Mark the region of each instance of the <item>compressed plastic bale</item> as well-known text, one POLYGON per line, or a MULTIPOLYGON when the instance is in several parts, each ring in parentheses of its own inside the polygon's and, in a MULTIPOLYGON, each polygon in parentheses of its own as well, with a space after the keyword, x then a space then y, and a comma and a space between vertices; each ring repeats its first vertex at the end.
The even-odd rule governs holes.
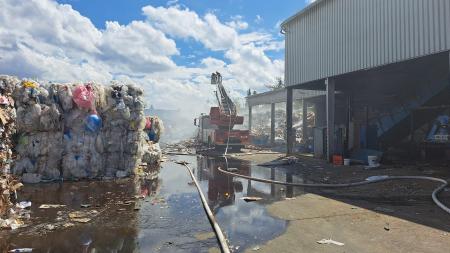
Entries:
POLYGON ((100 134, 98 135, 97 136, 95 142, 95 149, 97 153, 101 154, 105 152, 104 144, 103 140, 103 136, 104 135, 100 134))
POLYGON ((106 110, 107 108, 107 99, 106 90, 107 90, 105 86, 98 85, 94 85, 93 88, 95 96, 95 106, 99 112, 102 112, 106 110))
MULTIPOLYGON (((105 175, 113 176, 124 175, 130 175, 141 162, 143 153, 146 149, 145 136, 141 131, 145 126, 145 118, 143 114, 142 89, 131 85, 122 86, 119 96, 112 97, 112 87, 92 85, 93 100, 92 107, 73 106, 75 101, 72 92, 79 86, 73 85, 46 84, 26 86, 21 84, 13 91, 21 99, 16 103, 19 113, 18 124, 22 144, 17 145, 18 157, 26 157, 31 164, 36 163, 33 169, 27 169, 31 172, 35 171, 44 179, 57 179, 62 171, 64 178, 95 178, 105 175), (103 122, 103 127, 99 129, 90 128, 88 114, 96 109, 103 122), (36 112, 37 106, 40 106, 40 112, 38 117, 29 117, 29 113, 36 112)), ((28 170, 22 168, 21 174, 28 170)))
POLYGON ((55 131, 60 130, 61 126, 60 115, 60 113, 56 106, 56 104, 53 104, 49 106, 43 105, 42 107, 41 114, 39 120, 39 129, 42 131, 55 131))
POLYGON ((146 122, 146 118, 142 110, 138 112, 133 112, 131 115, 131 117, 129 123, 129 129, 132 130, 141 130, 145 129, 146 122))
POLYGON ((13 93, 17 86, 19 85, 21 81, 17 78, 12 76, 1 75, 0 78, 0 87, 4 92, 5 93, 9 94, 13 93))
POLYGON ((95 150, 96 135, 94 135, 90 134, 85 131, 80 131, 76 134, 72 134, 70 138, 65 138, 64 141, 64 149, 66 153, 72 153, 79 154, 86 153, 92 150, 95 150))
POLYGON ((124 171, 125 171, 129 174, 134 174, 135 171, 141 163, 141 160, 138 156, 129 154, 125 154, 124 157, 123 162, 123 166, 118 169, 124 171))
POLYGON ((70 129, 72 134, 77 134, 85 131, 85 120, 89 113, 78 108, 75 108, 72 110, 67 114, 66 115, 65 119, 64 124, 66 128, 70 129))
POLYGON ((128 84, 127 87, 128 91, 127 89, 127 94, 133 97, 139 97, 143 95, 143 89, 133 84, 128 84))
POLYGON ((106 154, 106 158, 104 162, 105 164, 105 176, 112 177, 114 177, 116 173, 116 171, 122 169, 123 171, 123 163, 124 165, 123 158, 123 153, 117 152, 113 152, 115 153, 108 153, 106 154))
POLYGON ((63 156, 62 163, 63 175, 65 179, 75 178, 80 179, 87 178, 88 174, 86 170, 88 166, 89 165, 85 155, 81 154, 71 153, 69 153, 63 156))
POLYGON ((38 129, 36 129, 36 128, 39 124, 41 112, 41 106, 38 104, 31 104, 31 105, 24 107, 19 107, 17 110, 17 127, 19 131, 26 132, 32 132, 38 129))
POLYGON ((90 178, 94 178, 98 177, 103 174, 104 174, 104 156, 101 154, 97 152, 94 151, 90 153, 89 162, 89 173, 88 173, 90 178))
POLYGON ((54 136, 50 136, 45 132, 37 132, 36 133, 22 134, 19 138, 18 144, 16 148, 18 153, 23 156, 27 156, 31 158, 36 158, 42 155, 47 155, 52 147, 49 144, 49 138, 54 138, 54 136))
POLYGON ((48 87, 39 86, 41 87, 37 88, 38 93, 37 97, 40 104, 46 104, 51 102, 49 96, 49 92, 47 88, 48 87))
POLYGON ((125 151, 127 154, 131 154, 136 155, 142 147, 143 145, 142 136, 142 132, 140 131, 129 131, 127 135, 126 142, 126 147, 125 151))
POLYGON ((120 152, 122 152, 124 148, 124 144, 126 133, 124 133, 123 129, 117 128, 113 128, 108 131, 104 132, 105 136, 104 139, 103 137, 104 143, 105 151, 109 153, 120 152))
POLYGON ((50 106, 50 105, 54 104, 60 106, 60 103, 58 95, 58 85, 53 83, 52 83, 47 86, 48 95, 48 99, 46 102, 46 104, 50 106))
POLYGON ((72 92, 70 87, 68 86, 70 85, 61 85, 57 87, 58 95, 59 102, 63 110, 66 112, 70 111, 73 107, 72 92))
POLYGON ((59 156, 55 158, 55 155, 50 155, 48 156, 40 156, 36 161, 36 166, 37 170, 36 172, 40 175, 41 175, 42 179, 51 180, 59 179, 60 177, 60 172, 58 168, 60 167, 60 161, 59 156))
POLYGON ((34 165, 28 157, 26 157, 16 160, 13 169, 13 174, 17 175, 21 175, 25 172, 30 171, 35 171, 35 167, 34 165))

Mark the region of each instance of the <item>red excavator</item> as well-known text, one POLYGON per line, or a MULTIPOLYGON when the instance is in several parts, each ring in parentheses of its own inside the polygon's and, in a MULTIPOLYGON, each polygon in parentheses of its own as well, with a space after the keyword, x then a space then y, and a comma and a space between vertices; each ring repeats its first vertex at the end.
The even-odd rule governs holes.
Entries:
POLYGON ((211 84, 216 85, 217 89, 215 94, 219 107, 211 107, 209 115, 202 114, 199 118, 194 120, 194 124, 199 127, 198 137, 198 141, 216 149, 224 149, 228 144, 228 149, 239 150, 250 142, 250 135, 248 130, 233 130, 234 125, 242 125, 244 120, 243 116, 237 116, 236 107, 228 95, 222 83, 222 77, 220 73, 216 72, 211 75, 211 84))

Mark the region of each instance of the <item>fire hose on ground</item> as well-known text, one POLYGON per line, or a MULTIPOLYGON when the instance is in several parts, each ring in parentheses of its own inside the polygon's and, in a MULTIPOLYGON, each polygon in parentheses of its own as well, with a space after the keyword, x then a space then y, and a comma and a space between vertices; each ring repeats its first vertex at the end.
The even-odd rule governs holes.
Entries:
POLYGON ((213 228, 220 245, 221 249, 223 253, 230 253, 230 250, 226 239, 210 208, 209 207, 208 203, 203 193, 202 192, 197 180, 196 179, 191 169, 186 162, 175 162, 178 164, 185 166, 189 173, 197 189, 201 199, 204 209, 213 228))
POLYGON ((219 167, 218 170, 222 173, 233 176, 250 180, 265 183, 275 184, 288 186, 299 187, 322 188, 340 188, 353 187, 383 182, 397 180, 426 180, 443 183, 442 185, 435 189, 432 193, 432 199, 436 205, 442 209, 446 212, 450 214, 450 208, 446 206, 439 200, 437 196, 442 190, 448 186, 448 182, 446 180, 439 178, 423 176, 376 176, 370 177, 363 181, 349 183, 329 184, 325 184, 317 183, 319 184, 299 183, 291 183, 279 181, 257 178, 227 171, 219 167))

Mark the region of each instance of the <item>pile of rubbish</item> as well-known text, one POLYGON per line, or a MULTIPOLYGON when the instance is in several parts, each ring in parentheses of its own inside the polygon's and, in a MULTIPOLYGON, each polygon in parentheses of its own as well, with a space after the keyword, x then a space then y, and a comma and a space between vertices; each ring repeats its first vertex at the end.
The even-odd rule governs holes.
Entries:
MULTIPOLYGON (((252 142, 254 145, 265 146, 270 145, 270 133, 271 129, 270 122, 266 119, 270 118, 270 112, 263 112, 265 113, 254 114, 254 124, 251 131, 252 142)), ((284 145, 286 141, 287 136, 286 129, 286 121, 284 120, 286 117, 285 111, 277 111, 276 119, 284 119, 280 121, 276 121, 275 132, 275 145, 284 145)), ((302 111, 293 111, 293 128, 296 138, 296 143, 301 143, 305 142, 302 131, 302 111)), ((313 129, 315 122, 315 114, 312 112, 308 112, 307 117, 307 124, 309 129, 313 129)))
POLYGON ((15 128, 16 112, 14 106, 14 100, 12 94, 15 88, 9 77, 0 77, 0 167, 3 171, 0 171, 0 175, 7 174, 10 172, 10 166, 12 162, 13 156, 12 147, 13 149, 13 142, 12 137, 15 132, 16 126, 15 128))
POLYGON ((18 227, 24 223, 19 219, 26 215, 22 211, 23 207, 27 205, 23 203, 17 203, 15 208, 12 201, 15 201, 17 197, 17 190, 21 188, 24 185, 21 183, 11 175, 0 175, 0 188, 1 192, 0 201, 0 228, 9 228, 14 229, 18 227))
POLYGON ((151 164, 157 163, 161 155, 161 151, 157 143, 163 130, 162 122, 157 117, 145 117, 144 113, 143 90, 135 85, 114 83, 109 86, 105 86, 92 83, 76 84, 39 83, 32 80, 20 80, 16 78, 7 76, 0 76, 0 82, 9 87, 15 102, 17 141, 16 147, 17 157, 12 171, 14 175, 22 176, 23 182, 30 183, 55 180, 104 179, 130 176, 142 163, 151 164))

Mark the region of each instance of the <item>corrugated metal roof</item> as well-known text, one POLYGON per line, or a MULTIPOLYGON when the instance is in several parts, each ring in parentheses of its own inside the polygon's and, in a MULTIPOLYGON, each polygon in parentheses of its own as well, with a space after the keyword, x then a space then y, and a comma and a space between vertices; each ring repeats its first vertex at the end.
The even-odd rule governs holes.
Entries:
POLYGON ((285 81, 288 86, 303 84, 309 82, 347 73, 381 66, 450 50, 450 0, 318 0, 284 22, 286 40, 285 63, 285 81))
POLYGON ((298 17, 302 15, 315 6, 321 2, 326 1, 324 0, 317 0, 313 2, 304 7, 304 8, 295 14, 284 21, 282 22, 280 26, 283 28, 285 25, 298 17))

